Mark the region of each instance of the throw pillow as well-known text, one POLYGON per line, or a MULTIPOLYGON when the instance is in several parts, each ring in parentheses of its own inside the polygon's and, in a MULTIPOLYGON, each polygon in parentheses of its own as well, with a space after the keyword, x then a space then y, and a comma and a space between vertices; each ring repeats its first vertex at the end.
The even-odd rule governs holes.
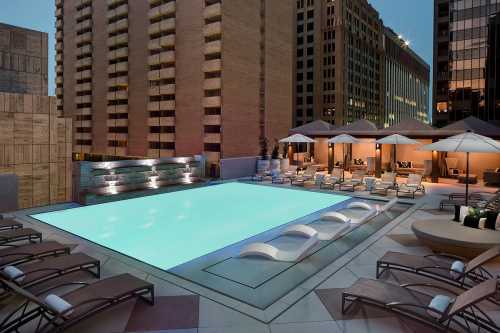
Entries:
POLYGON ((463 225, 469 227, 478 229, 479 227, 479 219, 477 216, 473 215, 467 215, 464 220, 464 221, 463 225))
POLYGON ((455 205, 454 208, 454 217, 453 221, 457 222, 461 222, 460 219, 460 214, 461 206, 457 205, 455 205))
POLYGON ((413 165, 412 161, 407 161, 408 168, 412 168, 413 166, 413 165))
POLYGON ((485 228, 489 229, 496 230, 496 222, 497 220, 498 212, 490 211, 486 211, 485 214, 486 221, 485 222, 485 228))
POLYGON ((401 168, 402 168, 402 162, 400 161, 398 161, 396 162, 398 167, 401 168))
POLYGON ((496 230, 500 230, 500 214, 498 214, 496 221, 496 230))
POLYGON ((500 173, 500 168, 496 168, 495 172, 500 173))
POLYGON ((478 228, 482 230, 486 229, 486 218, 482 217, 484 218, 480 218, 479 221, 478 228))
POLYGON ((471 207, 465 206, 460 206, 459 222, 460 221, 463 225, 465 217, 469 214, 469 208, 471 207))

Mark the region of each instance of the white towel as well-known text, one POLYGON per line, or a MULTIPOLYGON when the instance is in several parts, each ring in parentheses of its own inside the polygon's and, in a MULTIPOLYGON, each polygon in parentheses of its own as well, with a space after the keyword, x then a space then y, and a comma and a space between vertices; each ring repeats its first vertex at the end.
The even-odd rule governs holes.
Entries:
POLYGON ((450 275, 455 279, 456 279, 460 278, 463 274, 465 270, 465 264, 461 261, 454 261, 451 266, 450 269, 450 275))
POLYGON ((426 311, 434 318, 440 319, 445 311, 446 311, 452 300, 450 297, 442 295, 436 295, 431 301, 428 307, 431 308, 426 311), (437 311, 430 310, 433 309, 437 311))
MULTIPOLYGON (((48 307, 54 311, 59 314, 71 308, 73 306, 72 305, 60 297, 56 295, 52 294, 49 294, 44 300, 44 301, 48 307)), ((66 316, 70 315, 73 311, 72 309, 64 314, 66 316)))
POLYGON ((25 276, 20 276, 24 274, 24 272, 18 268, 14 266, 6 266, 3 270, 3 275, 4 275, 10 280, 20 283, 24 280, 25 276))

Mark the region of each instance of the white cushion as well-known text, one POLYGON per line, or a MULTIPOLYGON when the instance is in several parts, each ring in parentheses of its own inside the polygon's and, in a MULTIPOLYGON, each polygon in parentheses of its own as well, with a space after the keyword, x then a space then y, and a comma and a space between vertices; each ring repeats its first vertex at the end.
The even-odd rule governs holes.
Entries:
POLYGON ((463 225, 465 217, 469 214, 469 207, 467 206, 461 206, 460 209, 460 213, 459 217, 460 223, 462 223, 463 225))
POLYGON ((455 279, 457 279, 461 277, 465 271, 465 264, 461 261, 454 261, 451 266, 450 269, 450 275, 455 279))
POLYGON ((496 230, 500 230, 500 212, 497 216, 495 228, 496 230))
MULTIPOLYGON (((48 307, 54 311, 59 314, 71 308, 73 306, 72 305, 60 297, 56 295, 52 294, 49 294, 44 300, 44 301, 48 307)), ((63 315, 69 315, 74 311, 72 310, 68 311, 63 315)))
POLYGON ((19 283, 23 281, 24 280, 25 276, 20 276, 24 274, 24 272, 18 268, 14 266, 6 266, 3 270, 3 275, 4 275, 10 280, 12 280, 19 283))
POLYGON ((431 301, 428 307, 432 309, 427 310, 428 314, 435 318, 440 319, 443 315, 444 311, 445 312, 452 301, 450 297, 442 295, 436 295, 431 301), (433 309, 437 311, 430 310, 433 309))
POLYGON ((486 229, 485 228, 485 226, 486 218, 480 218, 479 221, 478 228, 482 230, 486 229))

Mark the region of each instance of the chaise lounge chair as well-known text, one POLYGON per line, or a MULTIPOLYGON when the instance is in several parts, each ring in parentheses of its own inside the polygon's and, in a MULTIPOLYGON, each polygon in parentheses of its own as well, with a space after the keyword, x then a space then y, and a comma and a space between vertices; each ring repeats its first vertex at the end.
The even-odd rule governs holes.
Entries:
POLYGON ((79 271, 86 271, 98 278, 100 277, 100 261, 82 253, 76 253, 61 256, 45 258, 37 262, 13 266, 8 266, 4 267, 0 274, 2 275, 4 279, 13 283, 23 288, 29 288, 44 282, 48 280, 79 271))
POLYGON ((291 235, 304 237, 308 239, 299 247, 293 250, 286 250, 280 249, 270 244, 258 242, 249 244, 242 248, 240 252, 240 257, 255 256, 277 261, 294 262, 301 260, 308 252, 312 248, 319 242, 318 232, 311 228, 308 229, 304 228, 299 232, 295 230, 285 231, 282 235, 291 235))
POLYGON ((382 176, 380 180, 375 182, 373 185, 372 190, 369 192, 372 194, 379 194, 387 196, 388 190, 391 189, 395 189, 396 185, 396 173, 394 172, 385 172, 382 176))
POLYGON ((317 168, 308 165, 307 169, 298 175, 290 178, 291 180, 291 185, 295 185, 302 186, 309 182, 309 183, 314 184, 315 175, 316 175, 317 168))
POLYGON ((49 332, 61 332, 89 317, 129 300, 136 299, 141 299, 152 305, 154 304, 154 285, 129 274, 124 274, 89 283, 80 282, 63 284, 43 291, 35 295, 8 281, 0 280, 3 288, 24 299, 24 303, 8 315, 0 324, 0 332, 6 332, 15 331, 33 320, 37 320, 34 333, 49 332), (38 295, 46 294, 58 288, 71 285, 80 285, 81 287, 60 296, 51 294, 42 299, 38 295), (36 306, 32 309, 28 308, 32 304, 36 306))
POLYGON ((405 196, 409 196, 413 198, 414 199, 415 198, 415 194, 416 192, 420 192, 425 195, 425 188, 422 183, 422 175, 418 174, 410 174, 407 179, 406 183, 398 184, 396 188, 398 198, 401 195, 405 196))
POLYGON ((365 202, 358 201, 349 203, 346 208, 333 212, 327 212, 321 215, 320 219, 325 220, 329 220, 345 222, 349 222, 355 224, 360 224, 380 213, 387 211, 391 208, 398 202, 398 198, 394 198, 382 206, 376 205, 371 205, 365 202))
POLYGON ((467 262, 466 259, 449 254, 436 254, 421 256, 389 251, 381 258, 377 262, 376 275, 378 279, 385 271, 392 270, 396 270, 413 273, 451 284, 459 287, 470 288, 488 279, 494 278, 494 275, 486 270, 483 265, 496 258, 500 257, 500 245, 486 251, 467 262))
POLYGON ((0 250, 0 268, 11 265, 11 266, 25 263, 47 257, 63 255, 70 253, 70 248, 67 246, 54 241, 43 241, 45 242, 28 244, 20 246, 12 245, 4 245, 9 247, 0 250))
POLYGON ((343 169, 339 168, 333 168, 331 174, 326 176, 325 176, 320 185, 321 189, 325 188, 329 188, 333 190, 334 190, 336 185, 339 185, 342 181, 343 173, 343 169))
POLYGON ((359 186, 363 185, 363 180, 366 174, 366 170, 355 170, 352 175, 352 177, 343 181, 339 184, 339 190, 348 190, 354 192, 356 187, 359 186))
POLYGON ((16 228, 18 229, 13 229, 0 232, 0 245, 2 245, 17 242, 26 240, 31 243, 36 241, 41 242, 42 240, 42 234, 34 229, 28 228, 16 228))
MULTIPOLYGON (((482 208, 486 208, 491 205, 495 206, 500 199, 500 194, 498 193, 494 194, 491 196, 477 195, 473 193, 469 195, 468 205, 472 207, 482 208)), ((440 210, 442 210, 446 207, 453 206, 451 207, 457 206, 461 206, 465 205, 465 193, 462 197, 454 196, 440 201, 440 210)))
POLYGON ((468 332, 472 332, 471 325, 493 332, 498 332, 500 328, 483 310, 478 307, 478 303, 495 295, 498 288, 498 283, 496 279, 488 280, 460 294, 436 285, 426 284, 413 284, 397 285, 377 280, 361 278, 343 292, 342 299, 342 312, 346 313, 355 302, 361 302, 379 307, 417 320, 421 322, 435 327, 444 331, 454 330, 453 324, 468 332), (430 294, 415 290, 413 287, 425 287, 439 290, 446 295, 430 294), (451 294, 457 297, 453 299, 445 294, 451 294))
POLYGON ((0 219, 0 231, 8 230, 17 229, 23 228, 23 224, 12 219, 0 219))
POLYGON ((305 237, 309 237, 315 233, 317 233, 318 240, 323 241, 329 241, 339 237, 344 234, 345 231, 349 230, 351 226, 348 220, 347 222, 329 222, 326 230, 322 231, 318 225, 310 225, 298 224, 288 227, 283 234, 296 235, 305 237))

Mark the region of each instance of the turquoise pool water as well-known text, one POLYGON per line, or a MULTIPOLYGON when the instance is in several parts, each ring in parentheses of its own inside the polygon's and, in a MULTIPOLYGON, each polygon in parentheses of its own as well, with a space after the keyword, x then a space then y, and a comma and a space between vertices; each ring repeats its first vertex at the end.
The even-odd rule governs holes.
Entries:
POLYGON ((36 219, 162 269, 168 269, 215 251, 322 209, 332 206, 350 198, 345 196, 241 183, 229 183, 156 195, 54 212, 31 215, 36 219))

